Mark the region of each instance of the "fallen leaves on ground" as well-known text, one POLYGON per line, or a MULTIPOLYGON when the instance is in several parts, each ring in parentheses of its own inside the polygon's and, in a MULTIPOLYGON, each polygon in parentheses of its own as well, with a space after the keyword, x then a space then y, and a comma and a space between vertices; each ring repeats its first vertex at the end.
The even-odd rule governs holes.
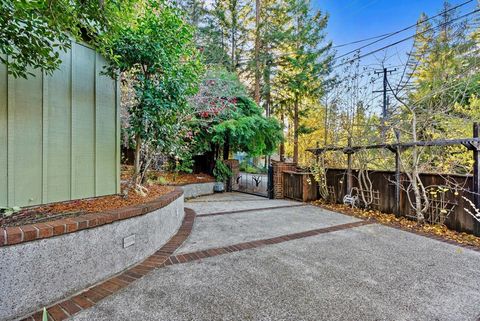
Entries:
POLYGON ((368 220, 374 220, 382 224, 394 226, 418 232, 422 232, 427 234, 439 236, 449 240, 452 240, 462 244, 478 247, 480 248, 480 238, 468 233, 462 233, 448 229, 445 225, 420 224, 415 221, 402 217, 397 218, 394 214, 389 214, 383 213, 377 210, 367 210, 356 208, 352 208, 349 206, 342 204, 333 204, 327 203, 322 200, 312 202, 312 204, 329 210, 334 211, 368 220))
MULTIPOLYGON (((178 172, 180 173, 166 172, 153 170, 149 170, 146 176, 148 181, 152 183, 157 183, 163 185, 171 185, 176 186, 190 184, 195 183, 199 183, 214 182, 215 180, 213 176, 203 173, 186 173, 178 172)), ((133 166, 125 165, 122 168, 122 180, 126 180, 130 179, 133 173, 133 166)))
POLYGON ((213 182, 216 180, 212 176, 202 173, 198 174, 180 173, 176 178, 174 173, 162 173, 160 172, 158 177, 162 178, 158 180, 163 180, 167 182, 163 184, 174 185, 183 185, 195 183, 200 183, 213 182))

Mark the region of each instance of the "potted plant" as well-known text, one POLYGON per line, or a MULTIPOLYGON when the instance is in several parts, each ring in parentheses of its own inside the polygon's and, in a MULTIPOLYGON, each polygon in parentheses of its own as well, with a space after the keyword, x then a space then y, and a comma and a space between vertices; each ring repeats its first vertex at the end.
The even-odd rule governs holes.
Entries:
POLYGON ((232 172, 228 166, 220 160, 216 160, 216 162, 215 166, 213 170, 213 174, 216 180, 216 182, 214 186, 214 192, 224 192, 225 190, 225 182, 232 176, 232 172))

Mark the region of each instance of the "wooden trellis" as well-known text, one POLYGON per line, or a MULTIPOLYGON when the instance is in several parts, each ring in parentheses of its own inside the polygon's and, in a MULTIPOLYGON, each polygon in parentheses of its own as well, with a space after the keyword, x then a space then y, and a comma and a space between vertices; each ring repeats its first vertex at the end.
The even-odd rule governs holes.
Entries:
POLYGON ((359 151, 373 149, 386 149, 395 154, 395 201, 396 203, 395 214, 400 216, 400 196, 401 182, 400 159, 401 152, 409 148, 416 147, 453 146, 463 146, 472 152, 474 161, 473 168, 473 181, 471 190, 473 195, 475 207, 480 208, 480 127, 479 123, 473 123, 473 138, 442 140, 422 141, 403 143, 383 144, 359 146, 352 146, 350 138, 348 146, 342 147, 330 146, 319 148, 306 149, 317 156, 330 151, 341 151, 347 155, 347 193, 352 192, 353 182, 352 155, 359 151))

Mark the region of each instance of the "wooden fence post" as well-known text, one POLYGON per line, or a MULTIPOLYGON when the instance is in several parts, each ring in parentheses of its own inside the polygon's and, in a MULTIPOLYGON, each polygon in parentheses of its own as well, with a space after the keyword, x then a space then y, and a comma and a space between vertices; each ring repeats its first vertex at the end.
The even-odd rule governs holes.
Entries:
MULTIPOLYGON (((480 208, 480 166, 480 147, 478 143, 474 143, 473 150, 474 167, 473 168, 473 183, 472 190, 474 194, 474 203, 476 208, 480 208)), ((480 130, 480 124, 475 122, 473 125, 473 138, 479 138, 480 130)))

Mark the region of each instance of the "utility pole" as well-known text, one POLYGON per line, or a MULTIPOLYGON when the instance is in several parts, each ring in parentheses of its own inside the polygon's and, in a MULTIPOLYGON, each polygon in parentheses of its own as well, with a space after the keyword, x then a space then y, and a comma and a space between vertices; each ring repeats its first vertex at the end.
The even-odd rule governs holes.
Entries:
POLYGON ((388 87, 387 89, 388 83, 388 75, 397 70, 396 68, 393 69, 383 68, 383 70, 374 72, 376 75, 381 74, 383 74, 383 90, 379 90, 373 91, 373 93, 377 93, 379 92, 383 93, 383 97, 382 116, 382 137, 384 137, 385 133, 385 123, 387 116, 388 97, 387 95, 388 87))

